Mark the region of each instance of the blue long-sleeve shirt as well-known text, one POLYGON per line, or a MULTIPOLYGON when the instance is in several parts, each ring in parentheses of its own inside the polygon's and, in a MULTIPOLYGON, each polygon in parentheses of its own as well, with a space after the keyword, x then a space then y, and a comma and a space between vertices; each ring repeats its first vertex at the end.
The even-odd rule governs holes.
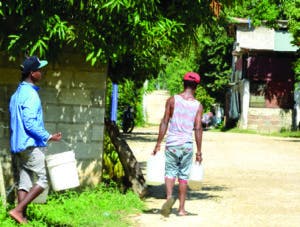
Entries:
POLYGON ((38 94, 39 87, 36 86, 27 82, 23 81, 19 85, 15 93, 12 95, 9 106, 10 113, 11 147, 11 153, 17 153, 23 151, 27 148, 33 146, 39 147, 43 147, 47 146, 47 142, 50 136, 50 135, 45 129, 43 119, 43 113, 42 108, 41 101, 38 94))

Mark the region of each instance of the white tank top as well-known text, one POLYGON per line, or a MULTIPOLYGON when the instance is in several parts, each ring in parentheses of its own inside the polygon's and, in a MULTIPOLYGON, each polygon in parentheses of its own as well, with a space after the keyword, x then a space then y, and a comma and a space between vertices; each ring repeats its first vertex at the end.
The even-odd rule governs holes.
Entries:
POLYGON ((175 95, 174 98, 175 101, 173 114, 171 119, 170 119, 168 132, 166 140, 166 146, 173 146, 182 145, 188 142, 193 142, 193 132, 195 117, 199 108, 200 103, 196 100, 187 100, 183 99, 180 95, 175 95))

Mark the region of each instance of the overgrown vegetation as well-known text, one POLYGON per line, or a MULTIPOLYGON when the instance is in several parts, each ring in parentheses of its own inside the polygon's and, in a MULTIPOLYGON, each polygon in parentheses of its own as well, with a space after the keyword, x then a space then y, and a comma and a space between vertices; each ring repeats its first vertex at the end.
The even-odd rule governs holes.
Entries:
POLYGON ((189 71, 199 72, 201 79, 201 83, 197 90, 196 97, 203 104, 205 111, 209 111, 214 103, 225 103, 224 95, 231 73, 231 53, 233 38, 228 36, 226 30, 226 21, 222 18, 213 20, 210 24, 203 23, 196 28, 195 38, 184 44, 180 50, 174 51, 173 55, 165 56, 161 58, 161 65, 163 65, 164 70, 159 71, 158 78, 153 78, 150 82, 149 89, 158 88, 163 88, 169 90, 172 95, 182 91, 182 78, 185 73, 189 71))
MULTIPOLYGON (((197 1, 183 0, 179 1, 157 0, 133 1, 122 0, 84 1, 63 0, 58 2, 52 0, 26 1, 17 0, 15 1, 0 1, 0 24, 1 28, 0 37, 0 50, 10 54, 12 59, 17 56, 23 55, 26 50, 31 54, 36 54, 47 57, 51 61, 57 60, 60 53, 70 50, 75 50, 94 66, 105 63, 109 65, 109 75, 112 80, 127 88, 128 83, 134 84, 131 92, 125 94, 130 100, 120 100, 119 111, 123 111, 123 104, 129 102, 137 107, 137 124, 142 123, 141 105, 136 98, 134 102, 130 96, 140 98, 139 90, 146 79, 156 78, 160 81, 178 76, 182 77, 183 69, 198 71, 202 77, 202 87, 205 91, 197 92, 205 95, 201 99, 207 110, 213 102, 224 103, 224 94, 230 73, 232 40, 227 34, 228 17, 232 16, 248 18, 254 26, 264 23, 272 27, 277 27, 276 20, 281 19, 288 19, 288 30, 293 34, 295 45, 299 46, 300 18, 300 0, 255 0, 247 1, 241 0, 197 1), (216 16, 210 6, 213 1, 221 3, 221 12, 216 16), (183 66, 175 69, 178 59, 183 66)), ((296 79, 300 81, 300 61, 295 62, 296 79)), ((167 89, 173 90, 172 86, 179 87, 172 83, 167 89)))
POLYGON ((159 67, 158 60, 163 53, 167 53, 171 50, 186 37, 193 33, 195 27, 200 20, 209 22, 212 14, 209 8, 209 1, 191 1, 187 0, 177 1, 159 1, 153 0, 133 1, 121 0, 85 1, 63 0, 58 2, 53 0, 25 1, 17 0, 15 1, 0 1, 0 24, 1 28, 0 50, 8 52, 13 58, 24 54, 27 49, 31 55, 32 53, 45 57, 49 60, 54 61, 58 59, 60 53, 70 50, 75 50, 84 56, 93 65, 108 63, 110 76, 114 79, 127 78, 136 81, 142 81, 150 75, 155 75, 159 67))
POLYGON ((299 138, 300 138, 300 131, 293 131, 283 130, 279 132, 274 132, 270 133, 270 135, 275 136, 284 137, 299 138))
MULTIPOLYGON (((288 24, 290 33, 293 35, 294 41, 293 39, 293 44, 299 47, 300 47, 300 0, 294 0, 290 1, 285 1, 284 8, 285 13, 288 20, 288 24)), ((296 81, 300 82, 300 58, 298 58, 298 60, 294 63, 295 67, 294 69, 295 73, 295 77, 296 81)), ((298 54, 300 54, 300 50, 298 47, 298 54)))
MULTIPOLYGON (((126 109, 128 105, 132 106, 134 110, 135 120, 135 124, 136 126, 140 126, 144 125, 143 107, 142 103, 144 91, 144 89, 142 86, 138 86, 136 82, 134 80, 128 79, 124 79, 118 83, 118 101, 117 122, 118 126, 121 126, 123 113, 126 109)), ((110 119, 111 107, 112 84, 112 81, 108 78, 107 82, 106 105, 106 117, 110 119)))
MULTIPOLYGON (((288 29, 294 37, 294 44, 299 46, 300 18, 300 0, 289 0, 285 1, 279 0, 253 0, 251 1, 226 1, 226 4, 222 6, 222 11, 218 18, 211 18, 211 22, 201 21, 195 29, 194 38, 184 43, 180 48, 161 58, 161 63, 163 69, 158 74, 158 78, 155 78, 150 81, 150 89, 157 88, 163 88, 168 90, 173 94, 179 92, 182 86, 181 82, 182 76, 187 70, 193 70, 199 72, 202 77, 201 86, 198 90, 197 98, 201 101, 204 106, 206 111, 210 110, 213 103, 216 102, 223 104, 225 103, 225 95, 231 72, 231 53, 234 40, 228 33, 228 26, 231 17, 249 18, 250 26, 258 26, 263 24, 278 29, 278 25, 277 20, 284 19, 288 20, 288 29)), ((294 70, 296 75, 296 80, 300 80, 300 61, 298 60, 295 64, 294 70)))
MULTIPOLYGON (((46 204, 30 204, 28 208, 28 218, 29 222, 26 226, 36 227, 53 226, 59 227, 66 226, 84 226, 88 227, 97 226, 129 226, 130 222, 127 215, 141 212, 143 210, 144 206, 143 202, 139 199, 137 195, 130 191, 129 190, 126 194, 120 193, 116 185, 111 184, 109 187, 102 185, 96 188, 91 189, 87 189, 80 193, 74 191, 70 191, 62 193, 55 193, 50 195, 46 204)), ((9 227, 20 226, 7 215, 8 207, 6 210, 0 203, 0 220, 1 226, 9 227)))
MULTIPOLYGON (((232 16, 248 18, 251 24, 251 25, 258 26, 262 24, 278 29, 277 20, 288 20, 288 31, 293 35, 293 39, 292 43, 297 46, 299 52, 300 42, 300 0, 253 0, 251 1, 245 1, 234 3, 231 7, 225 8, 225 11, 228 16, 232 16)), ((295 77, 296 81, 300 81, 300 60, 298 59, 294 64, 295 77)))

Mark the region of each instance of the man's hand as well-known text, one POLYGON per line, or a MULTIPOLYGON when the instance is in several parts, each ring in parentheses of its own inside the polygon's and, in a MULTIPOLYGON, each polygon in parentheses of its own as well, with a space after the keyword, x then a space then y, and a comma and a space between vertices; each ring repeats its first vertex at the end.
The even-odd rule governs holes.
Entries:
POLYGON ((52 134, 50 139, 48 140, 53 141, 60 141, 62 137, 62 133, 60 132, 58 133, 52 134))
POLYGON ((156 144, 156 145, 152 153, 154 156, 159 150, 160 152, 160 144, 156 144))
POLYGON ((202 163, 200 162, 202 162, 202 153, 198 153, 197 151, 196 156, 196 162, 202 163))

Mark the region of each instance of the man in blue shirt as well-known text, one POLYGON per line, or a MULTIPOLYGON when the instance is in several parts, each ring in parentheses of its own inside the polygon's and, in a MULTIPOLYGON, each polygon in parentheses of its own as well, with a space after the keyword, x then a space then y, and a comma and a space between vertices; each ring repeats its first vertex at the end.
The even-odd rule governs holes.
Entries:
POLYGON ((41 80, 42 76, 40 69, 49 63, 45 60, 40 61, 35 55, 34 56, 26 58, 21 66, 22 72, 21 82, 11 98, 9 108, 10 113, 11 147, 11 151, 18 164, 18 205, 13 209, 9 213, 11 217, 20 223, 26 223, 26 206, 39 195, 48 185, 45 164, 45 154, 48 141, 60 141, 62 136, 61 133, 50 134, 44 127, 42 107, 38 92, 39 88, 35 84, 41 80), (37 180, 33 183, 34 175, 36 176, 37 180))

